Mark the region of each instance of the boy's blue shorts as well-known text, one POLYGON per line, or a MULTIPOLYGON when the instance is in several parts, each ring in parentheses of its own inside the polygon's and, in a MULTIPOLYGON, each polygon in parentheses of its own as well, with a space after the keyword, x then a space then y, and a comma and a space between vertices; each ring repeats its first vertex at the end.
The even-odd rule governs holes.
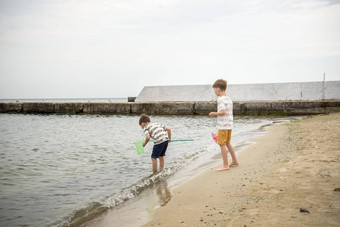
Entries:
POLYGON ((154 145, 152 153, 151 158, 157 158, 165 156, 165 153, 167 149, 168 145, 168 141, 166 141, 160 144, 154 145))

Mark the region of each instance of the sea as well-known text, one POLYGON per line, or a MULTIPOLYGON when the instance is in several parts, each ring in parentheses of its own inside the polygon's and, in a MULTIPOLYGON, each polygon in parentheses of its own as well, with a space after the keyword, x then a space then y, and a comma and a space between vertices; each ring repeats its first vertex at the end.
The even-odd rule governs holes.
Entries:
MULTIPOLYGON (((207 168, 208 164, 215 165, 221 162, 219 148, 212 139, 211 133, 216 133, 216 119, 205 116, 151 116, 151 121, 161 123, 172 129, 172 139, 190 139, 194 141, 173 142, 169 144, 165 160, 165 170, 155 175, 152 174, 151 159, 152 142, 147 145, 144 154, 138 154, 133 142, 144 139, 143 131, 138 124, 139 115, 61 115, 53 114, 49 115, 33 114, 0 114, 0 226, 66 226, 81 218, 101 209, 114 209, 129 201, 139 197, 143 192, 163 179, 171 178, 181 182, 188 176, 182 173, 189 168, 198 172, 207 168)), ((288 122, 291 118, 235 116, 232 143, 238 152, 248 145, 252 139, 265 133, 264 127, 275 123, 288 122)))
POLYGON ((47 98, 43 99, 43 98, 38 99, 35 98, 31 99, 0 99, 0 103, 3 102, 7 103, 10 102, 51 102, 55 103, 60 102, 68 102, 72 103, 77 102, 75 103, 82 102, 95 102, 93 103, 102 102, 127 102, 128 99, 126 98, 47 98))

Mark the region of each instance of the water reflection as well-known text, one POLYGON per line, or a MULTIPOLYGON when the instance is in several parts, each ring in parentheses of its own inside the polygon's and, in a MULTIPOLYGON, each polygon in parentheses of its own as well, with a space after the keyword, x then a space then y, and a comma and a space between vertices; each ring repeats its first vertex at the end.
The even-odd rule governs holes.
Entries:
POLYGON ((160 206, 164 206, 170 201, 172 196, 170 191, 168 187, 167 181, 165 180, 161 180, 156 186, 156 190, 158 197, 158 199, 160 206))

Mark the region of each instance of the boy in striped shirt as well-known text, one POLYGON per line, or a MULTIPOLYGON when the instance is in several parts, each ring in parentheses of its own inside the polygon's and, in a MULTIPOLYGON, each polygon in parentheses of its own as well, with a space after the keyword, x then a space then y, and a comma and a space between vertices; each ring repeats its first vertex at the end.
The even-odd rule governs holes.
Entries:
POLYGON ((168 144, 171 140, 171 129, 160 124, 156 123, 150 123, 150 118, 146 115, 144 115, 140 117, 139 124, 142 128, 146 136, 145 143, 144 141, 143 146, 144 148, 151 138, 154 140, 154 145, 151 157, 152 161, 152 165, 153 173, 157 173, 157 159, 159 159, 159 162, 160 170, 164 170, 164 159, 165 153, 167 149, 168 144))
POLYGON ((214 92, 218 96, 217 101, 218 106, 217 107, 217 112, 210 112, 209 115, 210 117, 217 116, 218 141, 218 143, 220 146, 223 162, 223 167, 217 170, 221 171, 228 170, 232 166, 238 166, 239 164, 237 160, 235 152, 233 147, 230 142, 233 125, 233 104, 230 98, 226 94, 227 83, 224 79, 219 79, 213 84, 214 92), (227 147, 232 157, 232 162, 228 165, 228 160, 227 147))

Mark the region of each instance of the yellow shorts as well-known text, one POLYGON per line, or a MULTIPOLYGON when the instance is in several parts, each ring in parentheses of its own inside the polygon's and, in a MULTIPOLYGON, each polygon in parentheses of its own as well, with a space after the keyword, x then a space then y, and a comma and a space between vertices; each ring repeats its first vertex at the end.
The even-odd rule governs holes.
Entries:
POLYGON ((218 143, 219 145, 223 145, 230 144, 232 130, 218 130, 218 143))

